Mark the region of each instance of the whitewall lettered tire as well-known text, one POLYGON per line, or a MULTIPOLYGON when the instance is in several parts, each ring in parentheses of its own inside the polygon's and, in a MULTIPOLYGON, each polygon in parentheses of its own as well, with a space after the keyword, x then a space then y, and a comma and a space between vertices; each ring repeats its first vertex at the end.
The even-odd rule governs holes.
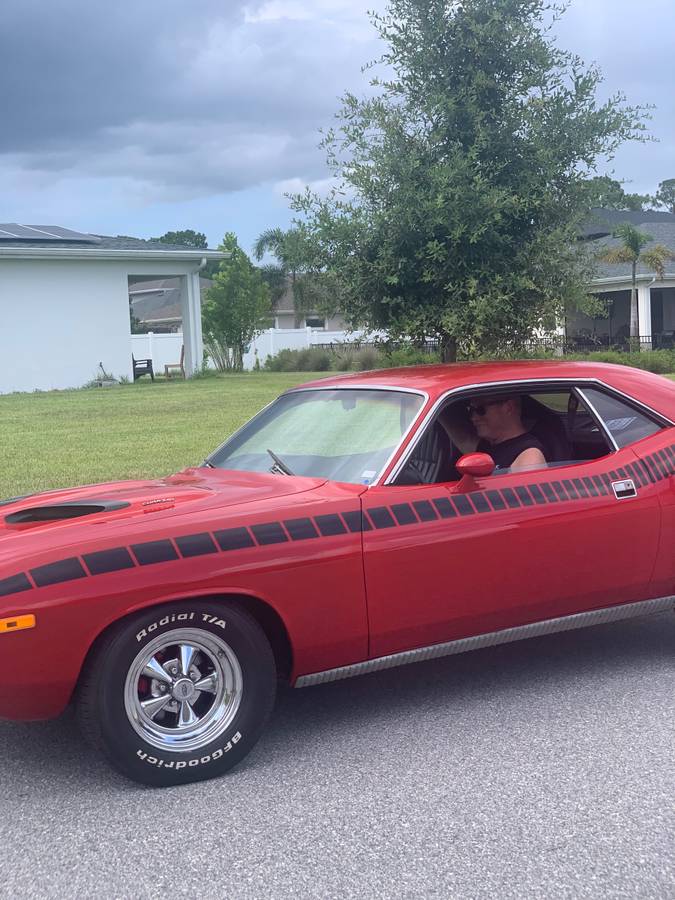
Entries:
POLYGON ((275 701, 276 675, 274 658, 268 639, 257 621, 237 604, 191 602, 154 607, 114 626, 98 643, 87 662, 80 681, 77 696, 77 714, 84 735, 92 745, 102 750, 117 769, 133 780, 153 786, 168 786, 216 777, 228 771, 246 755, 260 736, 275 701))

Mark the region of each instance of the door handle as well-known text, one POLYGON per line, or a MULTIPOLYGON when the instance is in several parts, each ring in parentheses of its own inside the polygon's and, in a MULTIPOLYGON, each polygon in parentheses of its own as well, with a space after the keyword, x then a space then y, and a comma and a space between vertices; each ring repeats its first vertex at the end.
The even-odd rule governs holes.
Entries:
POLYGON ((630 498, 637 496, 637 491, 633 479, 624 479, 624 480, 612 482, 612 488, 616 499, 618 500, 630 498))

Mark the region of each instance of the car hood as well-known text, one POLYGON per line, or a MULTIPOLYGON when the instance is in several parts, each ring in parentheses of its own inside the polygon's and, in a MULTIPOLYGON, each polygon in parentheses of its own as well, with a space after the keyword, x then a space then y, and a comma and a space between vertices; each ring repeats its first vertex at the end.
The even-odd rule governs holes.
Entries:
POLYGON ((266 473, 242 472, 201 467, 188 469, 158 480, 113 482, 39 493, 0 502, 0 542, 20 533, 42 534, 71 528, 80 523, 120 522, 131 517, 161 516, 212 508, 221 508, 259 501, 273 500, 314 489, 325 483, 325 479, 275 475, 266 473))

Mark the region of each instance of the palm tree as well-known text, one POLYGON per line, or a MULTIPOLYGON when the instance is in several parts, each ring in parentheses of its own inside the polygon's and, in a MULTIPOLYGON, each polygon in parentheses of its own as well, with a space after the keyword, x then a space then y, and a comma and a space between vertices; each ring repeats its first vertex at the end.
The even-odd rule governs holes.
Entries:
POLYGON ((647 250, 642 251, 644 246, 654 240, 652 236, 638 229, 630 223, 622 223, 613 231, 613 236, 621 240, 622 244, 618 246, 608 248, 598 255, 599 260, 612 264, 631 263, 632 278, 630 317, 630 335, 631 341, 639 339, 639 327, 637 281, 637 265, 641 263, 655 272, 658 278, 663 279, 665 275, 665 268, 668 261, 675 258, 673 251, 661 244, 655 244, 647 250))
POLYGON ((254 245, 253 252, 259 262, 268 252, 276 258, 276 264, 268 264, 262 268, 264 278, 270 287, 275 305, 281 298, 290 279, 296 313, 300 319, 302 313, 310 311, 319 299, 319 293, 315 288, 315 272, 311 245, 306 229, 300 225, 286 230, 279 228, 267 229, 261 233, 254 245))

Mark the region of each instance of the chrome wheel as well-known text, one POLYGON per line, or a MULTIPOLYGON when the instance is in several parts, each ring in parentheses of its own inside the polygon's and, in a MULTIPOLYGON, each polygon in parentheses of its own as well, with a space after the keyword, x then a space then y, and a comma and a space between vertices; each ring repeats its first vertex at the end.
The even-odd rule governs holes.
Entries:
POLYGON ((155 748, 177 752, 199 750, 219 737, 232 722, 240 706, 243 688, 243 679, 240 665, 231 647, 219 637, 203 630, 187 628, 174 630, 153 640, 138 653, 128 670, 124 690, 124 703, 127 716, 136 733, 155 748))

